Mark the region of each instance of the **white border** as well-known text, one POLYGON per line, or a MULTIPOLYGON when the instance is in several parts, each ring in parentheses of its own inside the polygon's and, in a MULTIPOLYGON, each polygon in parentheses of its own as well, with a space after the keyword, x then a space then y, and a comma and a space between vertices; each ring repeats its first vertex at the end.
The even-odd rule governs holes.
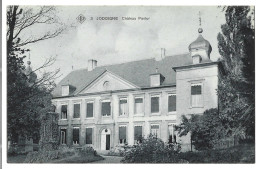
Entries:
MULTIPOLYGON (((6 90, 7 86, 6 81, 6 41, 5 37, 6 33, 6 5, 18 4, 23 5, 77 5, 139 5, 149 5, 157 6, 165 5, 163 6, 172 5, 217 5, 221 4, 230 5, 256 5, 256 9, 258 11, 257 4, 257 0, 250 0, 252 1, 244 0, 217 0, 219 1, 213 0, 214 1, 198 0, 194 1, 188 0, 177 1, 159 0, 151 0, 147 1, 141 0, 133 0, 129 1, 125 0, 115 0, 111 1, 103 0, 87 1, 77 0, 69 1, 47 0, 42 1, 30 0, 3 0, 2 9, 2 58, 2 118, 2 146, 2 162, 3 168, 22 168, 26 167, 28 169, 37 167, 38 168, 53 168, 57 166, 54 164, 41 164, 36 166, 31 164, 7 164, 6 151, 6 144, 7 146, 6 137, 7 134, 6 129, 6 97, 7 93, 6 90)), ((162 165, 165 169, 172 168, 176 168, 185 167, 194 169, 195 168, 219 168, 219 165, 209 164, 198 165, 194 164, 189 165, 179 164, 162 165)), ((257 152, 256 153, 256 165, 245 164, 243 165, 238 165, 222 164, 221 167, 234 167, 238 169, 243 168, 259 168, 259 166, 257 167, 259 160, 259 156, 257 152)), ((99 165, 77 164, 71 164, 69 165, 62 165, 62 167, 69 168, 75 167, 79 168, 94 167, 92 168, 108 167, 108 166, 100 164, 99 165)), ((110 164, 109 167, 121 168, 123 166, 114 164, 110 164)), ((256 51, 256 65, 259 60, 257 56, 259 56, 259 48, 256 51)), ((256 152, 259 146, 258 138, 259 134, 256 137, 256 152)), ((159 167, 154 164, 146 164, 150 167, 155 168, 159 167)), ((256 18, 256 28, 258 28, 259 18, 257 15, 256 18)), ((256 88, 256 103, 258 100, 258 88, 256 88)), ((256 75, 256 86, 258 86, 259 80, 256 75)), ((256 108, 256 121, 260 121, 257 120, 259 116, 257 113, 257 106, 256 108)), ((141 165, 135 165, 135 167, 141 168, 146 167, 141 165)), ((124 165, 124 168, 129 168, 133 166, 130 165, 124 165)), ((259 38, 256 38, 256 44, 258 44, 259 38)), ((256 130, 258 127, 260 123, 256 123, 256 130)), ((260 70, 256 66, 256 71, 260 70)), ((258 32, 256 30, 256 35, 257 37, 258 32)), ((256 10, 256 15, 259 13, 256 10)))

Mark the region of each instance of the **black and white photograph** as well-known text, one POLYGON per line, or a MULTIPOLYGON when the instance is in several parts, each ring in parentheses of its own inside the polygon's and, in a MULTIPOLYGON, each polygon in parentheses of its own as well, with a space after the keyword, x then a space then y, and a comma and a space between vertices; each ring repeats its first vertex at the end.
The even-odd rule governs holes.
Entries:
POLYGON ((3 119, 2 150, 3 162, 8 165, 21 164, 125 164, 255 164, 255 22, 255 5, 249 5, 141 5, 85 5, 13 4, 6 2, 2 8, 3 24, 3 67, 1 71, 4 77, 2 101, 5 106, 2 110, 3 119))

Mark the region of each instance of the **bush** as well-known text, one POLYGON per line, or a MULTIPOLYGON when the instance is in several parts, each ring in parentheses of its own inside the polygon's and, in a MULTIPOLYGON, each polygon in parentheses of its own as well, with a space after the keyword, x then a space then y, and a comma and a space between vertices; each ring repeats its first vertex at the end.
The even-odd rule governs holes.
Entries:
POLYGON ((147 139, 143 139, 142 143, 138 144, 132 148, 125 152, 124 157, 121 162, 128 163, 161 163, 176 162, 180 161, 176 158, 175 157, 178 152, 179 154, 180 149, 181 149, 179 144, 175 144, 169 145, 170 144, 165 144, 161 139, 153 137, 151 134, 147 139))
POLYGON ((119 146, 114 147, 116 148, 111 148, 111 149, 108 153, 109 156, 124 156, 125 148, 125 146, 117 145, 119 146))
POLYGON ((79 150, 79 154, 83 156, 89 155, 90 154, 96 156, 97 154, 96 150, 92 149, 94 148, 89 146, 84 146, 79 150))
POLYGON ((78 153, 78 151, 77 150, 73 148, 63 147, 59 147, 59 149, 58 150, 48 151, 43 150, 35 152, 32 152, 28 153, 26 158, 24 162, 25 163, 44 163, 48 162, 52 160, 64 158, 71 156, 77 155, 78 153))
POLYGON ((24 162, 25 163, 43 163, 47 162, 51 160, 58 159, 59 155, 59 153, 56 149, 55 151, 44 151, 32 152, 28 153, 28 154, 24 162))

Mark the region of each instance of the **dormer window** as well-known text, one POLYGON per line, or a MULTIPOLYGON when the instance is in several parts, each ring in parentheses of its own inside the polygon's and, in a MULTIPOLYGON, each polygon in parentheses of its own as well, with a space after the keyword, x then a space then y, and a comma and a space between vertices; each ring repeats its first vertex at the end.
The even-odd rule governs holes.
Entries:
POLYGON ((151 74, 150 77, 150 85, 151 87, 155 87, 160 86, 163 82, 165 78, 162 74, 158 73, 153 73, 155 74, 151 74))
POLYGON ((66 85, 62 86, 62 96, 68 96, 69 94, 69 85, 66 85))
POLYGON ((67 96, 71 94, 73 92, 74 92, 76 88, 71 85, 62 85, 62 96, 67 96))

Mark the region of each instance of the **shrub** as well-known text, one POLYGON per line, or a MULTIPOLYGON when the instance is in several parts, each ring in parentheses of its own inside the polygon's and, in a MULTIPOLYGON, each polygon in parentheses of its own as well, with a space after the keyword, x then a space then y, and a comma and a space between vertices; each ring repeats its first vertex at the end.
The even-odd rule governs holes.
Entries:
POLYGON ((32 152, 28 153, 26 158, 24 162, 25 163, 42 163, 47 162, 51 160, 58 159, 59 152, 56 150, 54 151, 44 151, 32 152))
POLYGON ((180 145, 176 143, 177 144, 169 145, 164 143, 161 139, 153 137, 151 134, 147 139, 143 139, 142 143, 138 144, 132 148, 125 152, 124 157, 121 162, 128 163, 161 163, 174 162, 178 162, 178 158, 175 158, 176 154, 179 153, 180 149, 180 145))
POLYGON ((97 154, 96 150, 92 149, 94 148, 90 146, 84 146, 79 150, 79 154, 83 156, 89 155, 90 154, 96 156, 97 154))
POLYGON ((78 151, 77 150, 73 148, 63 147, 59 147, 59 149, 58 150, 48 151, 43 150, 35 152, 32 152, 28 153, 26 158, 24 162, 25 163, 44 163, 48 162, 52 160, 64 158, 71 156, 77 155, 78 153, 78 151))
POLYGON ((117 145, 119 146, 114 147, 116 148, 111 148, 111 149, 108 153, 109 156, 124 156, 125 148, 125 146, 117 145))

